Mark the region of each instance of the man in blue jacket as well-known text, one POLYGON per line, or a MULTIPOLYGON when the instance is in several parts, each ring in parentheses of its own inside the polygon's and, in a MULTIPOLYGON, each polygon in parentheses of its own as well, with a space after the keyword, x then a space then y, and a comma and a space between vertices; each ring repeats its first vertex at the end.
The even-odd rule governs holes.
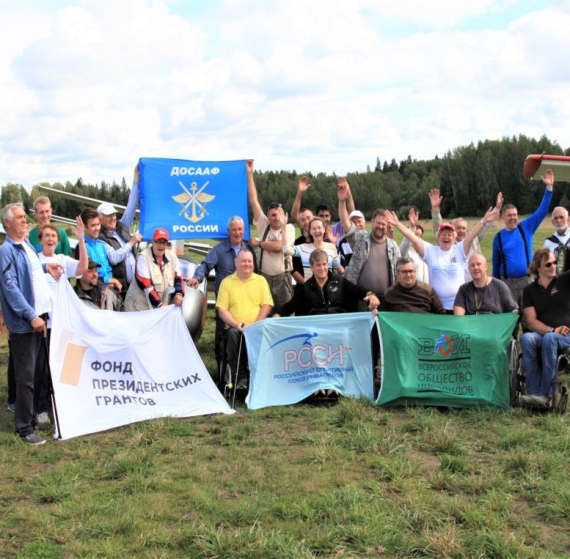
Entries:
POLYGON ((493 242, 492 257, 493 277, 503 280, 510 288, 514 298, 520 307, 523 289, 532 281, 529 275, 528 269, 533 257, 533 235, 546 216, 552 199, 554 182, 554 173, 549 169, 542 178, 546 188, 540 205, 534 213, 519 223, 517 208, 511 204, 506 204, 502 209, 502 218, 506 227, 495 235, 493 242))
POLYGON ((2 208, 1 217, 6 233, 6 239, 0 248, 0 297, 4 319, 9 332, 16 379, 15 429, 23 442, 32 445, 42 444, 47 441, 34 432, 36 412, 38 408, 40 392, 46 363, 47 351, 45 344, 47 314, 50 308, 50 293, 44 271, 50 272, 57 280, 62 272, 58 264, 42 264, 35 250, 27 239, 28 229, 25 211, 20 203, 12 203, 2 208))

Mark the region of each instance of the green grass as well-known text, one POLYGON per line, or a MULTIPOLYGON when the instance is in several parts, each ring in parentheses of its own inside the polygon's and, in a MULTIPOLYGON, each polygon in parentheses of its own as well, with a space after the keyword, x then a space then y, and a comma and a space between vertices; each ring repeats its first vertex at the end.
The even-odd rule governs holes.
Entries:
MULTIPOLYGON (((63 442, 52 441, 35 448, 25 447, 13 433, 13 415, 0 407, 0 557, 32 559, 119 557, 215 559, 463 558, 561 558, 570 556, 570 493, 569 478, 570 433, 567 416, 531 413, 524 410, 454 410, 443 413, 434 408, 383 409, 365 400, 341 399, 336 405, 299 405, 242 412, 236 415, 154 420, 63 442)), ((210 372, 214 371, 212 315, 198 347, 210 372)), ((6 375, 0 375, 0 400, 6 400, 6 375)), ((0 347, 0 369, 6 364, 6 341, 0 347)))

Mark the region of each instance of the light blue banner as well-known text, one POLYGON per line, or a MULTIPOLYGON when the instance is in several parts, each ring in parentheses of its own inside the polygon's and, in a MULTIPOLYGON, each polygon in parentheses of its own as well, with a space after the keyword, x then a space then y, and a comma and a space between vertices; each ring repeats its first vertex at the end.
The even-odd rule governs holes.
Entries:
POLYGON ((167 230, 171 239, 215 239, 227 237, 227 222, 230 217, 237 215, 243 218, 246 240, 249 236, 248 204, 247 195, 247 180, 245 160, 231 161, 195 161, 175 159, 151 158, 141 158, 139 162, 140 184, 140 229, 145 241, 149 241, 155 229, 161 227, 167 230))
POLYGON ((373 398, 374 383, 372 365, 370 334, 375 317, 369 312, 330 315, 321 315, 297 317, 269 318, 246 327, 245 332, 250 368, 250 388, 245 402, 250 410, 271 406, 295 404, 321 389, 332 389, 345 396, 373 398))

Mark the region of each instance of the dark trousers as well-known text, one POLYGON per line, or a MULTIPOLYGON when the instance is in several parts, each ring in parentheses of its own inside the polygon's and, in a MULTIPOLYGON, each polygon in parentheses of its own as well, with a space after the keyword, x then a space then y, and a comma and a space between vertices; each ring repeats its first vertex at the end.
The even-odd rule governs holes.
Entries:
MULTIPOLYGON (((7 371, 8 387, 8 396, 7 401, 8 405, 15 405, 16 401, 16 376, 12 354, 12 349, 10 339, 8 340, 9 350, 9 358, 7 371)), ((49 370, 47 361, 44 360, 45 364, 45 369, 42 375, 43 379, 39 405, 38 409, 38 413, 47 412, 51 409, 49 379, 49 370)), ((47 340, 49 345, 50 330, 48 328, 48 336, 47 340)))
POLYGON ((14 405, 16 401, 16 382, 15 375, 14 364, 12 356, 12 347, 10 339, 8 340, 9 354, 7 373, 8 397, 7 401, 8 405, 14 405))
POLYGON ((245 341, 242 332, 235 328, 229 328, 226 333, 226 354, 234 379, 237 371, 237 380, 241 380, 243 378, 247 379, 249 378, 247 353, 245 341), (240 350, 240 342, 241 344, 241 353, 240 350), (239 356, 239 364, 238 361, 238 354, 239 356))
POLYGON ((16 390, 15 429, 20 436, 26 436, 34 432, 35 416, 39 408, 40 396, 45 374, 45 362, 46 358, 45 341, 42 334, 37 332, 23 333, 10 332, 12 354, 15 372, 16 390))

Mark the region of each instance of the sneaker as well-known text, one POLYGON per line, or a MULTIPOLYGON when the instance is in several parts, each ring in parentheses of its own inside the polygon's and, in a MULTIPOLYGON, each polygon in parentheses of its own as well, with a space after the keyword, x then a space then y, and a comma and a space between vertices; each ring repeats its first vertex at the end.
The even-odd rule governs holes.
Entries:
POLYGON ((43 412, 39 413, 36 417, 36 422, 39 429, 49 429, 51 426, 51 421, 48 412, 43 412))
POLYGON ((13 404, 8 404, 7 407, 8 411, 12 413, 15 413, 15 403, 11 403, 13 404))
POLYGON ((522 405, 536 406, 541 407, 546 407, 548 404, 548 398, 542 395, 538 394, 532 394, 526 395, 521 396, 520 401, 522 405))
POLYGON ((25 436, 21 436, 21 440, 25 443, 32 446, 44 444, 46 441, 45 439, 33 433, 30 434, 25 436))
POLYGON ((236 389, 239 390, 248 390, 249 386, 248 385, 248 380, 244 378, 242 378, 237 381, 236 389))

